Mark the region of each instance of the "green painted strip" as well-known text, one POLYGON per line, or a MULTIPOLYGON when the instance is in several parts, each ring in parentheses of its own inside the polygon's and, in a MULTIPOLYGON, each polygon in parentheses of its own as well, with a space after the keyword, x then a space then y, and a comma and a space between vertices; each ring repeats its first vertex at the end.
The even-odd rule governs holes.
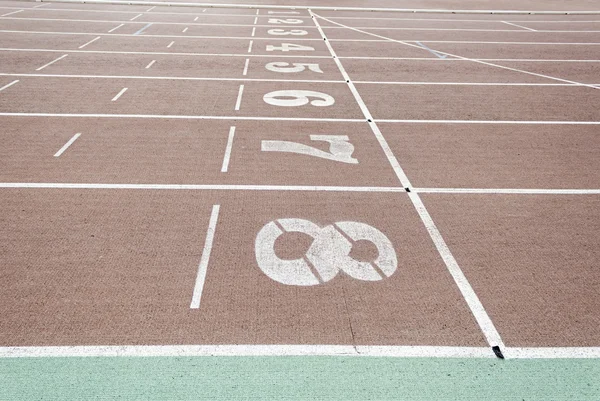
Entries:
POLYGON ((600 359, 558 359, 514 360, 418 358, 321 357, 94 357, 74 358, 0 358, 0 400, 81 400, 85 399, 162 400, 236 399, 316 399, 371 400, 375 399, 452 400, 468 398, 478 400, 600 400, 600 359))

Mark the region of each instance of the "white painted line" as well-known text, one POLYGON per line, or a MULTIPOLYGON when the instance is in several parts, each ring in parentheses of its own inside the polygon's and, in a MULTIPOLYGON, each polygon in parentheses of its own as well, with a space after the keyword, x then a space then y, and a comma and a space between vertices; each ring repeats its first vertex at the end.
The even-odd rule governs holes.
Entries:
MULTIPOLYGON (((202 120, 225 120, 270 121, 300 121, 323 122, 346 122, 365 123, 364 119, 338 118, 322 118, 300 117, 282 117, 260 116, 217 116, 195 115, 178 115, 156 114, 105 114, 83 113, 79 114, 69 113, 32 113, 10 112, 0 112, 0 116, 19 117, 53 117, 76 118, 125 118, 154 119, 179 119, 202 120)), ((596 124, 600 124, 598 121, 596 124)))
POLYGON ((238 95, 235 106, 234 110, 237 111, 239 111, 241 106, 242 97, 244 88, 244 84, 240 85, 238 95))
POLYGON ((141 16, 143 16, 143 14, 139 14, 135 16, 130 19, 130 21, 134 21, 135 20, 141 16))
POLYGON ((113 189, 140 190, 184 190, 213 191, 217 190, 226 191, 279 191, 302 192, 366 192, 399 193, 406 193, 405 189, 401 187, 359 187, 337 186, 308 186, 286 185, 250 185, 234 184, 232 185, 224 184, 121 184, 89 183, 30 183, 0 182, 0 188, 45 189, 113 189))
POLYGON ((19 10, 11 12, 1 15, 1 17, 5 17, 11 15, 25 11, 22 9, 20 10, 19 10))
MULTIPOLYGON (((600 89, 600 87, 569 80, 523 70, 504 66, 483 61, 480 59, 475 59, 464 57, 450 53, 441 51, 434 51, 440 54, 458 58, 463 60, 494 67, 511 71, 518 72, 530 75, 563 82, 571 83, 595 89, 600 89)), ((341 24, 315 14, 319 18, 339 26, 341 28, 345 28, 376 37, 389 40, 391 42, 399 43, 410 47, 421 48, 420 46, 407 42, 397 40, 387 37, 368 32, 341 24)))
POLYGON ((124 88, 110 101, 114 101, 113 102, 118 100, 125 92, 128 88, 124 88))
POLYGON ((33 8, 38 8, 46 6, 52 4, 50 3, 46 3, 32 7, 33 8))
POLYGON ((112 33, 113 32, 119 28, 125 25, 123 24, 121 24, 109 30, 108 33, 112 33))
MULTIPOLYGON (((123 345, 101 346, 18 346, 0 347, 0 358, 111 357, 158 357, 239 356, 330 356, 363 357, 418 358, 496 358, 489 347, 412 346, 378 346, 283 344, 279 345, 247 344, 223 344, 221 345, 123 345)), ((506 359, 531 358, 566 359, 600 358, 600 347, 575 347, 519 348, 508 347, 502 350, 506 359)))
POLYGON ((206 236, 204 247, 199 265, 191 303, 190 306, 191 309, 197 309, 200 307, 200 303, 206 277, 208 265, 217 223, 220 205, 213 205, 212 211, 206 236))
POLYGON ((153 60, 144 68, 147 69, 151 68, 151 67, 156 61, 157 60, 153 60))
POLYGON ((425 45, 420 42, 414 42, 418 45, 424 49, 428 51, 437 57, 441 59, 444 59, 448 57, 447 55, 443 55, 431 49, 425 45))
POLYGON ((207 10, 208 9, 203 9, 202 12, 206 12, 207 10))
POLYGON ((199 17, 197 16, 196 16, 193 21, 197 21, 199 17))
POLYGON ((58 157, 62 155, 75 141, 81 134, 82 133, 76 133, 61 149, 54 154, 54 157, 58 157))
POLYGON ((153 10, 156 6, 154 6, 150 7, 147 11, 146 9, 146 12, 149 12, 153 10))
POLYGON ((171 48, 172 46, 175 42, 176 41, 171 41, 167 46, 167 48, 171 48))
POLYGON ((235 130, 236 126, 231 126, 230 129, 227 143, 223 161, 222 165, 221 172, 227 172, 231 153, 232 149, 233 142, 235 130))
MULTIPOLYGON (((354 81, 355 84, 389 85, 430 85, 437 86, 435 85, 448 86, 539 86, 544 87, 548 86, 555 87, 566 87, 579 88, 582 86, 572 83, 535 83, 499 82, 431 82, 413 81, 415 82, 407 81, 354 81)), ((600 85, 600 84, 592 84, 595 85, 600 85)))
POLYGON ((253 44, 253 40, 250 40, 248 50, 248 51, 246 52, 251 53, 253 44))
POLYGON ((247 74, 250 59, 248 57, 245 62, 244 68, 243 71, 243 76, 246 76, 247 74))
POLYGON ((254 27, 252 28, 251 37, 255 37, 256 27, 254 27))
POLYGON ((19 80, 15 80, 11 82, 10 83, 5 85, 1 87, 0 88, 0 92, 6 89, 19 82, 19 80))
MULTIPOLYGON (((153 23, 149 23, 147 24, 133 34, 133 36, 141 35, 146 29, 150 27, 153 23)), ((126 36, 124 35, 116 35, 119 36, 126 36)), ((126 35, 129 36, 131 35, 126 35)))
POLYGON ((517 27, 530 31, 536 32, 537 30, 523 26, 519 25, 510 22, 504 21, 500 21, 503 23, 517 27))
POLYGON ((189 28, 187 27, 186 27, 182 30, 182 34, 183 33, 187 32, 189 28))
POLYGON ((82 45, 77 48, 81 49, 84 48, 88 45, 100 39, 101 37, 99 36, 82 45))
MULTIPOLYGON (((324 80, 299 80, 280 78, 279 79, 275 78, 229 78, 207 77, 185 77, 163 76, 137 76, 115 75, 111 76, 97 75, 56 74, 32 74, 18 73, 14 74, 10 73, 0 73, 0 76, 23 77, 59 78, 77 78, 100 79, 131 79, 154 80, 179 80, 202 81, 233 81, 244 82, 248 81, 253 82, 288 82, 311 83, 344 83, 344 81, 324 80)), ((551 85, 574 86, 569 84, 549 84, 551 85)))
POLYGON ((68 54, 65 54, 48 63, 36 69, 36 71, 38 71, 42 70, 47 67, 64 58, 68 56, 68 54))
MULTIPOLYGON (((409 60, 418 61, 422 60, 424 61, 447 62, 466 62, 470 60, 454 58, 449 58, 442 60, 437 58, 427 57, 387 57, 365 56, 339 56, 340 59, 372 60, 409 60)), ((491 59, 482 58, 478 61, 489 61, 512 62, 529 62, 552 63, 599 63, 600 59, 511 59, 489 58, 491 59)), ((315 56, 316 59, 319 56, 315 56)))
POLYGON ((414 123, 437 124, 512 124, 535 125, 600 125, 600 121, 560 121, 546 120, 542 121, 530 120, 412 120, 390 119, 378 119, 377 122, 392 123, 414 123))
POLYGON ((258 17, 255 17, 253 24, 256 25, 258 21, 258 17))
MULTIPOLYGON (((490 346, 504 346, 502 339, 480 301, 457 263, 438 230, 417 193, 412 192, 408 194, 421 219, 445 264, 469 307, 487 341, 490 346)), ((369 125, 383 150, 401 185, 406 188, 413 187, 374 120, 371 114, 351 80, 328 40, 324 41, 355 98, 365 117, 369 121, 369 125)), ((314 13, 309 9, 314 22, 323 38, 327 38, 314 13)))
POLYGON ((256 15, 259 15, 259 9, 256 10, 256 15))
POLYGON ((502 188, 413 188, 412 190, 417 193, 430 193, 453 194, 514 194, 547 195, 581 195, 600 194, 600 189, 550 189, 502 188))

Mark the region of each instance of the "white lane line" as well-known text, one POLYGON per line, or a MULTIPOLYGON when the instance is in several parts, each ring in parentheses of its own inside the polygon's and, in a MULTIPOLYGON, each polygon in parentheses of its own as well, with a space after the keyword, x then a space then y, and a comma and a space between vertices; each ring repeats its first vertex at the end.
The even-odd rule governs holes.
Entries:
MULTIPOLYGON (((555 87, 572 87, 579 88, 582 86, 572 83, 534 83, 500 82, 433 82, 411 81, 354 81, 355 84, 389 85, 430 85, 437 86, 435 85, 448 86, 535 86, 548 87, 546 86, 555 87)), ((596 86, 600 84, 591 84, 596 86)))
MULTIPOLYGON (((133 345, 93 346, 14 346, 0 347, 0 358, 25 358, 106 357, 167 357, 171 356, 184 357, 209 356, 327 356, 364 357, 421 358, 496 358, 489 347, 414 346, 386 346, 281 344, 221 344, 217 345, 133 345)), ((528 348, 507 347, 502 350, 506 359, 535 358, 566 359, 600 358, 600 347, 548 347, 528 348)))
POLYGON ((206 12, 207 10, 208 9, 203 9, 202 12, 206 12))
POLYGON ((21 9, 22 10, 19 10, 11 12, 1 15, 1 17, 4 17, 18 13, 25 11, 21 9))
POLYGON ((52 4, 50 3, 46 3, 32 7, 33 8, 38 8, 46 6, 52 4))
POLYGON ((429 193, 452 194, 519 194, 542 195, 581 195, 600 194, 600 189, 537 189, 515 188, 413 188, 413 191, 417 193, 429 193))
POLYGON ((600 125, 600 121, 560 121, 546 120, 542 121, 536 120, 413 120, 391 119, 378 119, 377 122, 392 123, 415 123, 438 124, 512 124, 535 125, 600 125))
POLYGON ((151 67, 156 61, 157 60, 153 60, 144 68, 147 69, 151 68, 151 67))
POLYGON ((64 58, 68 56, 68 54, 65 54, 48 63, 36 69, 36 71, 40 71, 49 66, 64 58))
POLYGON ((191 309, 197 309, 200 307, 200 303, 206 277, 208 265, 217 223, 220 205, 213 205, 203 250, 200 262, 198 268, 197 275, 190 306, 191 309))
POLYGON ((501 21, 502 23, 514 26, 520 28, 530 31, 536 32, 537 30, 523 26, 509 22, 505 21, 501 21))
POLYGON ((95 38, 82 45, 77 48, 81 49, 84 48, 88 45, 100 39, 101 37, 99 36, 95 38))
MULTIPOLYGON (((463 60, 494 67, 507 70, 526 74, 558 81, 576 84, 582 86, 589 87, 595 89, 600 89, 600 87, 570 80, 564 79, 542 74, 540 74, 524 70, 508 67, 497 64, 486 62, 479 59, 474 59, 461 56, 446 52, 434 50, 440 54, 458 58, 463 60)), ((399 43, 410 47, 421 48, 421 47, 415 44, 397 40, 369 32, 347 26, 330 20, 324 17, 316 16, 319 18, 339 26, 341 28, 345 28, 369 35, 383 39, 387 39, 391 42, 399 43)))
POLYGON ((256 15, 259 15, 259 9, 256 10, 256 15))
POLYGON ((248 51, 246 52, 251 53, 253 44, 253 40, 250 40, 248 50, 248 51))
POLYGON ((130 19, 130 21, 134 21, 135 20, 141 16, 143 16, 143 14, 139 14, 135 16, 130 19))
POLYGON ((0 92, 10 87, 19 82, 19 80, 15 80, 11 82, 10 83, 5 85, 1 87, 0 88, 0 92))
POLYGON ((123 24, 121 24, 109 30, 108 33, 112 33, 113 32, 119 28, 125 25, 123 24))
POLYGON ((182 30, 182 34, 183 33, 187 32, 189 28, 187 27, 186 27, 182 30))
POLYGON ((54 157, 58 157, 62 155, 75 141, 77 139, 78 139, 81 134, 82 133, 76 133, 63 147, 54 154, 54 157))
POLYGON ((244 68, 243 71, 243 76, 246 76, 248 71, 249 63, 250 59, 248 57, 245 62, 244 68))
POLYGON ((255 37, 256 27, 254 27, 252 28, 251 37, 255 37))
POLYGON ((242 98, 244 87, 243 83, 242 85, 240 85, 238 94, 234 110, 237 111, 241 110, 240 109, 242 98))
POLYGON ((183 190, 214 191, 218 190, 229 191, 280 191, 303 192, 371 192, 394 193, 406 193, 405 189, 401 187, 363 187, 333 186, 308 186, 286 185, 253 185, 235 184, 231 185, 225 184, 116 184, 94 183, 30 183, 0 182, 0 188, 56 189, 116 189, 139 190, 183 190))
POLYGON ((194 22, 198 20, 198 18, 200 17, 196 16, 193 21, 194 21, 194 22))
MULTIPOLYGON (((207 77, 185 77, 163 76, 136 76, 116 75, 112 76, 94 75, 60 74, 45 74, 5 73, 0 73, 0 76, 22 77, 65 78, 113 79, 131 79, 154 80, 180 80, 203 81, 239 81, 244 82, 248 81, 257 82, 288 82, 311 83, 344 83, 344 81, 338 80, 299 80, 280 78, 229 78, 207 77)), ((568 84, 549 84, 554 85, 575 86, 568 84)))
MULTIPOLYGON (((504 343, 485 309, 461 270, 434 223, 417 193, 409 192, 408 195, 442 258, 477 322, 489 345, 504 347, 504 343)), ((372 116, 331 45, 313 12, 309 10, 314 22, 322 36, 330 53, 347 83, 376 138, 385 154, 401 185, 406 188, 412 188, 411 184, 376 123, 372 121, 372 116)))
POLYGON ((176 41, 171 41, 167 46, 167 48, 171 48, 172 46, 175 42, 176 41))
POLYGON ((146 9, 146 12, 149 12, 153 10, 156 6, 154 6, 150 7, 147 11, 146 9))
POLYGON ((231 125, 230 129, 227 143, 223 161, 222 165, 221 172, 227 172, 231 153, 232 149, 233 141, 236 127, 231 125))
POLYGON ((126 88, 123 88, 114 98, 113 97, 111 101, 116 101, 126 92, 128 88, 124 87, 126 88))
POLYGON ((258 17, 255 17, 253 24, 256 25, 258 21, 258 17))

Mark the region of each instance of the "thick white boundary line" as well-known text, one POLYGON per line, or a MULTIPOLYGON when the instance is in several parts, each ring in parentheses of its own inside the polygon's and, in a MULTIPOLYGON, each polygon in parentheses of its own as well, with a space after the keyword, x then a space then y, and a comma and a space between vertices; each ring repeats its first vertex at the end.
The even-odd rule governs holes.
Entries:
POLYGON ((204 246, 200 262, 198 268, 197 275, 190 306, 190 309, 197 309, 200 307, 200 303, 206 277, 207 273, 208 265, 217 224, 220 206, 221 205, 213 205, 213 206, 210 218, 204 246))
MULTIPOLYGON (((64 357, 169 357, 252 356, 336 356, 359 357, 393 357, 416 358, 496 358, 489 347, 417 346, 371 346, 298 344, 278 345, 250 345, 124 345, 102 346, 50 346, 0 347, 0 358, 41 358, 64 357)), ((529 348, 507 347, 502 350, 506 359, 516 359, 543 358, 547 359, 600 358, 600 347, 549 347, 529 348)))
POLYGON ((532 120, 411 120, 389 119, 378 119, 377 122, 382 123, 413 123, 436 124, 513 124, 536 125, 600 125, 600 121, 565 121, 555 120, 557 121, 549 120, 540 121, 532 120))
POLYGON ((231 153, 232 151, 233 141, 236 127, 235 126, 231 126, 229 132, 228 139, 224 156, 222 164, 221 172, 227 172, 231 153))
POLYGON ((583 195, 596 194, 600 195, 600 189, 548 189, 504 188, 413 188, 412 190, 417 193, 453 194, 521 194, 544 195, 583 195))
MULTIPOLYGON (((417 193, 412 192, 408 194, 417 212, 428 232, 439 253, 471 311, 488 343, 491 347, 498 346, 504 349, 504 344, 497 330, 479 299, 461 270, 417 193)), ((413 187, 403 170, 376 124, 372 119, 371 114, 334 51, 318 21, 314 13, 309 9, 314 22, 324 39, 326 44, 340 71, 348 85, 379 143, 398 178, 402 186, 409 188, 413 187)))
POLYGON ((354 7, 320 6, 296 5, 292 6, 260 4, 230 4, 208 3, 172 2, 138 1, 116 0, 56 0, 51 3, 76 3, 99 4, 141 5, 197 7, 214 8, 265 9, 306 10, 313 9, 313 10, 336 11, 373 11, 396 12, 425 13, 446 13, 477 14, 540 14, 555 15, 576 14, 585 15, 600 14, 600 10, 596 11, 558 11, 536 10, 487 10, 433 9, 397 8, 382 8, 354 7))
POLYGON ((65 54, 61 56, 46 64, 36 69, 36 71, 40 71, 49 66, 64 58, 68 56, 68 54, 65 54))
POLYGON ((81 135, 81 133, 76 133, 63 147, 54 154, 54 157, 60 157, 81 135))

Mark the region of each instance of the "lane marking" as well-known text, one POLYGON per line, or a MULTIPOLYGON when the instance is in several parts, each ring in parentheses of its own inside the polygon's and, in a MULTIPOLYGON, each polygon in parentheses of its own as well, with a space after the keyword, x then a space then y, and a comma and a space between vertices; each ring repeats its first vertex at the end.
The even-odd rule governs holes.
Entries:
POLYGON ((253 44, 253 40, 250 40, 248 50, 248 51, 246 52, 251 53, 253 44))
POLYGON ((81 134, 82 133, 76 133, 63 147, 54 154, 54 157, 58 157, 62 155, 75 141, 77 139, 78 139, 81 134))
POLYGON ((258 21, 258 17, 255 17, 253 24, 256 25, 258 21))
POLYGON ((167 46, 167 48, 171 48, 172 46, 175 42, 176 41, 171 41, 167 46))
MULTIPOLYGON (((428 82, 416 81, 412 82, 402 81, 354 81, 354 83, 359 84, 389 85, 436 85, 459 86, 539 86, 544 87, 548 86, 553 87, 571 87, 580 88, 580 85, 569 83, 526 83, 506 82, 428 82)), ((592 84, 595 85, 600 85, 600 84, 592 84)))
POLYGON ((256 10, 256 15, 259 15, 259 9, 256 10))
POLYGON ((428 51, 437 57, 441 59, 444 59, 448 57, 447 55, 443 55, 431 49, 425 45, 420 42, 416 42, 417 45, 428 51))
POLYGON ((135 20, 141 16, 143 16, 143 14, 139 14, 135 16, 130 19, 130 21, 134 21, 135 20))
POLYGON ((19 82, 19 80, 15 80, 1 87, 0 88, 0 92, 10 87, 19 82))
MULTIPOLYGON (((409 192, 408 195, 428 232, 447 268, 477 322, 489 345, 503 348, 504 344, 498 332, 479 299, 461 270, 417 193, 409 192)), ((328 40, 315 15, 310 8, 308 11, 322 36, 329 51, 345 80, 362 112, 385 154, 401 185, 406 188, 411 188, 412 185, 381 132, 368 109, 328 40)))
POLYGON ((505 21, 499 21, 505 24, 511 25, 517 27, 530 31, 537 32, 537 30, 523 26, 509 22, 505 21))
POLYGON ((213 205, 203 250, 200 262, 198 268, 197 275, 190 306, 190 309, 197 309, 200 307, 200 303, 206 277, 208 265, 217 223, 220 205, 213 205))
POLYGON ((141 34, 148 28, 153 24, 151 23, 149 23, 134 33, 133 36, 136 36, 141 34))
POLYGON ((600 125, 600 121, 563 121, 555 120, 557 121, 549 120, 540 121, 534 120, 419 120, 385 119, 378 119, 377 122, 392 123, 404 123, 449 124, 513 124, 536 125, 600 125))
POLYGON ((202 12, 206 12, 207 10, 208 9, 203 9, 202 12))
POLYGON ((200 17, 196 16, 193 21, 194 21, 194 22, 198 20, 198 18, 200 17))
POLYGON ((242 98, 244 87, 243 83, 242 85, 240 85, 238 94, 234 110, 237 111, 241 110, 240 109, 242 98))
MULTIPOLYGON (((262 344, 222 344, 220 345, 129 345, 95 346, 16 346, 0 347, 0 358, 14 358, 97 357, 158 357, 237 356, 328 356, 373 357, 422 358, 495 358, 489 347, 414 346, 374 346, 352 345, 262 344)), ((569 359, 600 358, 600 347, 547 347, 529 348, 507 347, 502 350, 506 359, 527 359, 532 358, 569 359)))
POLYGON ((151 11, 155 8, 157 7, 155 6, 150 7, 147 11, 146 9, 146 12, 150 12, 151 11))
POLYGON ((459 194, 520 194, 543 195, 579 195, 600 194, 600 189, 545 189, 495 188, 413 188, 414 192, 421 193, 459 194))
POLYGON ((234 135, 236 127, 231 125, 230 129, 227 143, 223 161, 222 165, 221 172, 228 172, 228 167, 233 143, 234 135))
MULTIPOLYGON (((251 37, 255 37, 256 27, 254 27, 252 28, 251 37)), ((263 39, 261 38, 256 38, 259 39, 263 39)))
POLYGON ((20 10, 19 10, 11 12, 1 15, 1 17, 5 17, 11 15, 25 11, 22 9, 20 10))
POLYGON ((68 54, 65 54, 61 56, 46 64, 36 69, 36 71, 40 71, 49 66, 64 58, 68 56, 68 54))
POLYGON ((124 88, 110 101, 116 101, 126 92, 128 88, 124 88))
POLYGON ((38 8, 46 6, 52 4, 50 3, 46 3, 32 7, 33 8, 38 8))
MULTIPOLYGON (((570 80, 555 77, 514 68, 504 66, 483 61, 480 59, 474 59, 456 55, 451 53, 436 50, 437 53, 453 57, 459 58, 463 60, 507 70, 545 78, 553 80, 575 84, 596 89, 600 89, 600 87, 570 80)), ((318 16, 317 17, 334 24, 339 25, 340 28, 345 28, 383 39, 387 39, 392 42, 403 44, 410 47, 421 48, 417 45, 393 39, 383 36, 364 31, 337 23, 324 17, 318 16)))
POLYGON ((125 25, 123 24, 121 24, 109 30, 108 33, 112 33, 113 32, 119 28, 125 25))
POLYGON ((249 63, 250 59, 248 57, 245 62, 245 64, 243 70, 243 76, 246 76, 248 71, 249 63))
POLYGON ((78 47, 80 49, 84 48, 88 45, 100 39, 102 37, 98 36, 97 37, 78 47))
POLYGON ((182 34, 183 33, 187 32, 189 28, 187 27, 186 27, 182 30, 182 34))
POLYGON ((144 68, 147 69, 151 68, 151 67, 156 61, 157 60, 153 60, 144 68))

